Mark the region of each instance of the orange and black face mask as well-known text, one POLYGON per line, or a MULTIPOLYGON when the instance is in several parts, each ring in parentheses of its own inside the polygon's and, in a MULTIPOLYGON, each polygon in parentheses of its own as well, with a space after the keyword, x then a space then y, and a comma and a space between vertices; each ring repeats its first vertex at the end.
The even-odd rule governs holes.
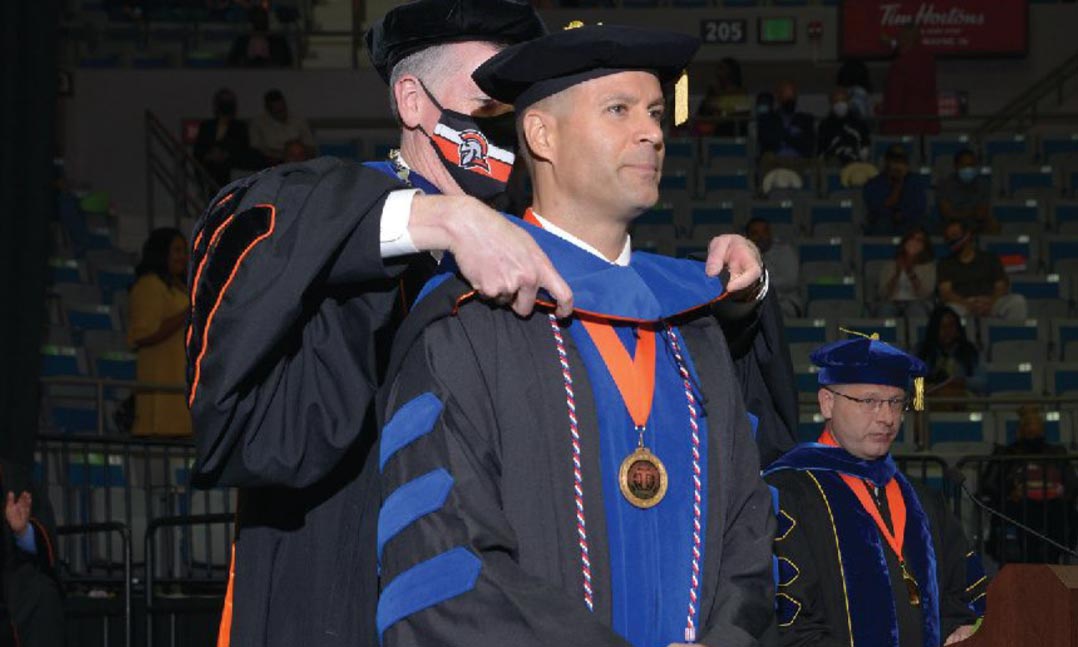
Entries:
POLYGON ((468 115, 443 108, 428 90, 423 86, 429 98, 441 112, 441 116, 432 133, 425 132, 447 171, 467 194, 484 201, 489 200, 505 192, 515 157, 515 115, 511 112, 493 117, 481 117, 468 115))

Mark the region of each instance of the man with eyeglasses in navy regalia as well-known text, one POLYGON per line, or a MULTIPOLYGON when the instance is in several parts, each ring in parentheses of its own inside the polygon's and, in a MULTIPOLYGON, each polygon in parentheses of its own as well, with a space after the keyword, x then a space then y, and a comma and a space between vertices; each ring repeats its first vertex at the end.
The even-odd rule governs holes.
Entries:
POLYGON ((902 426, 904 412, 911 408, 910 385, 914 409, 923 408, 923 361, 872 336, 836 341, 817 349, 810 357, 819 369, 818 407, 826 421, 818 441, 800 444, 766 469, 764 477, 778 497, 779 517, 774 548, 778 565, 777 607, 782 646, 937 647, 970 637, 984 612, 985 577, 977 555, 971 551, 958 521, 938 494, 906 479, 889 452, 902 426))

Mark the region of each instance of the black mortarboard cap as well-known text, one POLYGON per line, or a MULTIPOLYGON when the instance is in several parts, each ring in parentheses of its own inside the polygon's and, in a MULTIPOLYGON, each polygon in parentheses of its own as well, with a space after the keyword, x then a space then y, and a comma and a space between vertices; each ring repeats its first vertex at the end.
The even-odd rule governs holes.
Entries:
POLYGON ((610 74, 631 70, 653 71, 664 85, 680 76, 700 46, 700 40, 687 34, 617 25, 588 25, 557 31, 543 37, 506 48, 480 66, 473 74, 473 78, 481 89, 496 100, 514 105, 517 111, 579 83, 610 74))
POLYGON ((370 27, 366 35, 366 42, 370 60, 383 79, 388 83, 392 68, 405 57, 427 47, 455 42, 475 40, 514 44, 540 37, 546 33, 545 25, 530 4, 513 0, 415 0, 395 7, 370 27))

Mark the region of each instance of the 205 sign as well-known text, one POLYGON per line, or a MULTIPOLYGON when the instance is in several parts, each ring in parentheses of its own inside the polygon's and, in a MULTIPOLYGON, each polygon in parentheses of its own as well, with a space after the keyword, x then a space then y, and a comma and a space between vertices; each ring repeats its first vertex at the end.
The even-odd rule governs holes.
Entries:
POLYGON ((701 38, 704 43, 729 45, 744 44, 747 40, 747 21, 743 19, 716 20, 701 20, 701 38))

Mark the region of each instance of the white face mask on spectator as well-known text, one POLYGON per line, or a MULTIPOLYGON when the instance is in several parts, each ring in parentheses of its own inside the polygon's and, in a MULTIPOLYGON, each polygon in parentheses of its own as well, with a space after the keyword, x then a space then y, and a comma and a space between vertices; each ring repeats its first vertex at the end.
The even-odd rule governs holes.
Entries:
POLYGON ((835 116, 839 118, 844 118, 848 114, 849 108, 848 102, 843 101, 833 103, 832 107, 832 111, 835 116))

